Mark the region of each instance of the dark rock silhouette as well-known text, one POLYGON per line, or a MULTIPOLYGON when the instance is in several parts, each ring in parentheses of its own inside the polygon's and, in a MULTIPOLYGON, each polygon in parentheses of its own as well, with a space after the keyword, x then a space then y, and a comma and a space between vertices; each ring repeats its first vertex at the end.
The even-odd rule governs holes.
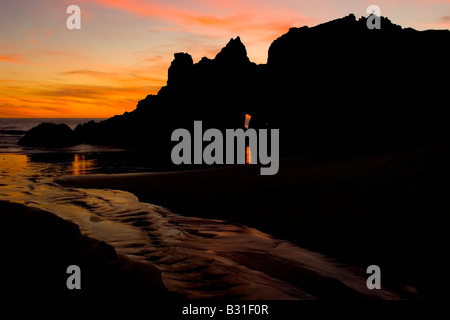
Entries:
MULTIPOLYGON (((257 65, 251 62, 239 37, 232 39, 213 59, 203 58, 196 64, 188 53, 177 53, 169 69, 167 85, 162 88, 157 95, 150 95, 139 102, 135 110, 99 123, 90 122, 77 127, 74 132, 77 142, 145 148, 169 158, 173 144, 170 140, 171 132, 177 128, 191 129, 194 120, 202 120, 204 128, 243 128, 245 113, 253 115, 249 126, 256 128, 280 128, 280 155, 296 154, 319 148, 340 148, 362 149, 373 146, 390 145, 428 139, 443 139, 448 136, 444 106, 446 106, 448 81, 444 79, 449 73, 448 54, 450 46, 450 30, 418 31, 393 24, 389 19, 381 17, 381 30, 368 30, 366 17, 358 19, 352 15, 313 27, 292 28, 270 45, 267 65, 257 65)), ((21 144, 54 144, 46 136, 30 131, 21 144)))
POLYGON ((71 128, 65 124, 43 123, 31 129, 19 140, 18 144, 26 146, 48 146, 55 147, 68 146, 72 145, 76 143, 75 135, 71 128))
POLYGON ((78 226, 49 212, 15 203, 0 201, 4 229, 0 236, 2 253, 8 258, 3 260, 0 266, 0 271, 7 276, 2 282, 2 286, 7 293, 12 296, 34 299, 39 298, 52 299, 62 297, 69 300, 81 295, 97 299, 107 295, 108 299, 116 297, 118 293, 127 292, 128 296, 139 298, 144 296, 148 299, 171 299, 180 300, 180 296, 168 292, 161 280, 159 270, 148 265, 145 266, 147 273, 142 273, 143 267, 125 259, 117 253, 113 247, 103 242, 93 239, 81 234, 78 226), (66 281, 68 276, 66 273, 67 267, 74 264, 82 269, 82 289, 77 293, 66 288, 66 281), (28 268, 33 263, 33 272, 28 268), (15 243, 10 243, 13 238, 15 243))

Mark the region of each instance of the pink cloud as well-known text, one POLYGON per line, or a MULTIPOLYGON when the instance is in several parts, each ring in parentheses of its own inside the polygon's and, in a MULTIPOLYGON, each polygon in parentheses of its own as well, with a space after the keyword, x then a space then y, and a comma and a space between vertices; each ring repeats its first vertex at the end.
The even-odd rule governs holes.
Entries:
POLYGON ((171 5, 150 2, 138 0, 97 0, 96 3, 102 6, 116 9, 131 13, 141 17, 149 16, 158 19, 175 23, 181 26, 187 31, 198 31, 198 27, 205 31, 204 27, 208 28, 208 33, 218 29, 228 32, 234 32, 246 30, 258 31, 262 33, 272 30, 280 30, 287 31, 286 28, 308 22, 312 22, 312 20, 294 11, 288 9, 253 1, 246 1, 246 2, 231 0, 222 1, 212 0, 197 0, 193 4, 198 10, 188 9, 184 9, 171 5))

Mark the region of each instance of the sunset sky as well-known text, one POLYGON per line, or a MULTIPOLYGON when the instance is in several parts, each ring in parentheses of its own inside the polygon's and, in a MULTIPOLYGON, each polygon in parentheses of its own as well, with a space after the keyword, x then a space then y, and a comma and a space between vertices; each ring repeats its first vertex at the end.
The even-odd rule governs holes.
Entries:
POLYGON ((317 0, 313 1, 293 0, 142 0, 0 0, 0 118, 20 117, 57 118, 88 117, 108 117, 134 109, 138 101, 150 94, 156 94, 160 87, 166 84, 168 68, 175 52, 189 52, 196 63, 204 56, 213 58, 232 37, 240 36, 247 49, 249 58, 255 63, 266 63, 267 51, 272 41, 288 31, 290 27, 312 26, 353 13, 358 17, 367 16, 366 9, 371 3, 380 6, 382 15, 403 26, 419 29, 450 29, 450 0, 317 0), (66 10, 71 3, 81 7, 81 30, 68 30, 66 26, 67 15, 66 10))

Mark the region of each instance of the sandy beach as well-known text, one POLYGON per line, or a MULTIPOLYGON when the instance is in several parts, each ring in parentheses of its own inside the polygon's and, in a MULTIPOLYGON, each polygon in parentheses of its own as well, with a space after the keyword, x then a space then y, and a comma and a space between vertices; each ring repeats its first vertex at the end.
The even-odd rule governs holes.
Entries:
POLYGON ((342 153, 333 155, 317 153, 312 155, 280 160, 280 172, 274 176, 259 176, 259 167, 251 165, 181 172, 75 176, 56 179, 57 183, 70 187, 119 189, 132 192, 142 201, 164 206, 182 215, 221 219, 254 227, 279 238, 288 240, 298 245, 327 255, 343 263, 365 268, 369 265, 376 264, 382 268, 385 279, 393 285, 401 287, 406 297, 436 297, 443 294, 442 275, 434 270, 434 265, 443 263, 448 241, 447 225, 448 189, 449 166, 444 160, 450 151, 447 146, 438 143, 406 148, 399 151, 379 150, 356 154, 342 153))

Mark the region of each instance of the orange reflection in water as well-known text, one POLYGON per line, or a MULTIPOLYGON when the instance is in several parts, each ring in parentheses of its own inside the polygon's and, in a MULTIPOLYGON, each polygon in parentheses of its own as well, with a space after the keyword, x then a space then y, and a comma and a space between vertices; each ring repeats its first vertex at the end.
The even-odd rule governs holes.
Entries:
POLYGON ((95 161, 93 160, 86 160, 84 154, 74 154, 74 159, 72 163, 72 175, 82 175, 92 171, 95 165, 95 161))

